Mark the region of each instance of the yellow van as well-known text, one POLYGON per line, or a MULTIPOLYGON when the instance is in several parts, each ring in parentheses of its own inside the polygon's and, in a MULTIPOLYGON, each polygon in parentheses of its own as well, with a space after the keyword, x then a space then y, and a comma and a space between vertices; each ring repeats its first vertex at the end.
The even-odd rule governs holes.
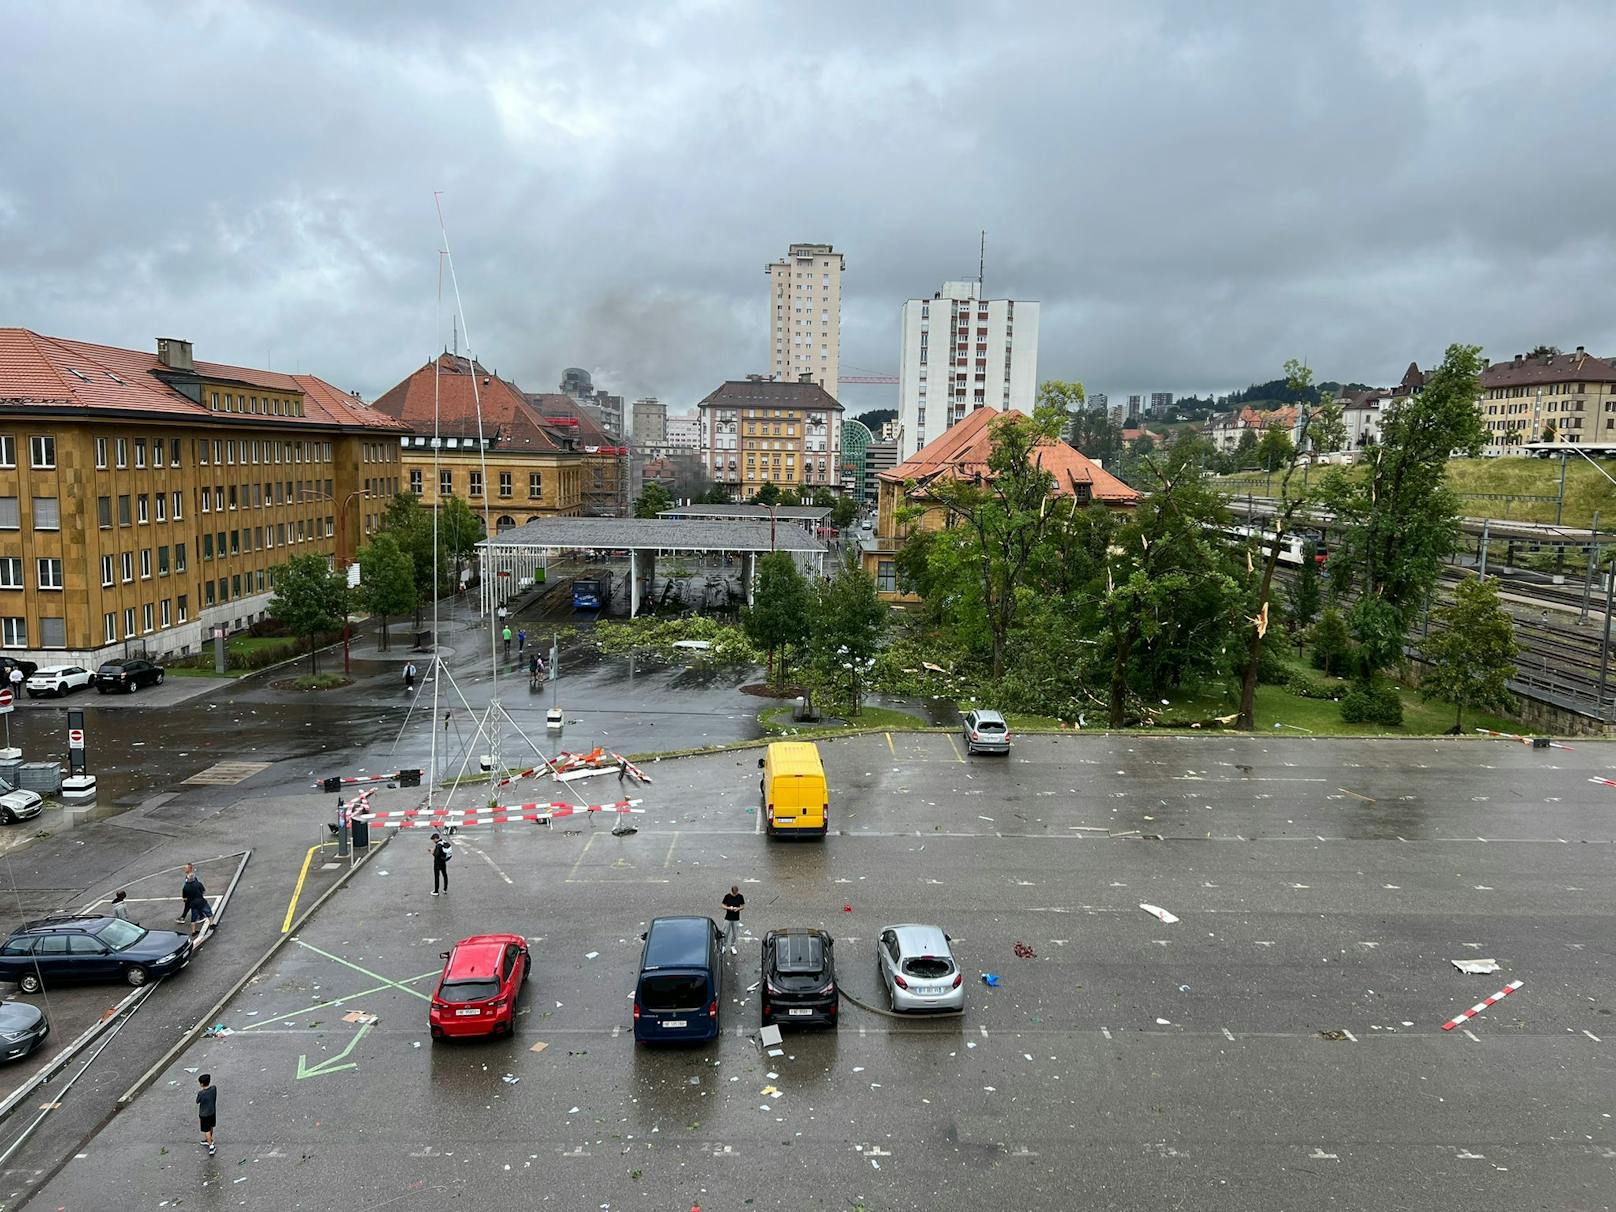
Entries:
POLYGON ((828 812, 828 794, 826 778, 816 745, 810 742, 775 742, 768 745, 765 757, 758 759, 763 773, 760 782, 761 810, 768 834, 787 833, 809 833, 824 836, 827 830, 828 812))

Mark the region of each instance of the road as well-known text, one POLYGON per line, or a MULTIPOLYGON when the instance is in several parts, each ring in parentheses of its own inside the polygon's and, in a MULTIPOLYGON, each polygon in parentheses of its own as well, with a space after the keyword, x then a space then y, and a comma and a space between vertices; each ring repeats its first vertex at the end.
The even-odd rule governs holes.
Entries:
POLYGON ((463 833, 449 895, 433 899, 422 837, 403 833, 324 907, 221 1014, 232 1035, 197 1042, 43 1186, 37 1207, 429 1208, 1112 1208, 1283 1209, 1610 1208, 1616 1187, 1613 818, 1604 744, 1548 751, 1489 741, 1284 741, 1263 737, 1027 737, 1009 758, 963 758, 953 736, 877 735, 825 743, 834 835, 821 844, 773 844, 757 833, 755 761, 743 751, 655 763, 638 834, 518 826, 463 833), (843 986, 877 1007, 871 938, 883 924, 933 920, 953 933, 971 986, 963 1018, 900 1021, 848 1005, 839 1032, 788 1035, 779 1057, 756 1045, 757 935, 770 926, 813 923, 834 931, 843 986), (667 1051, 634 1047, 627 1026, 639 934, 654 914, 713 912, 732 881, 748 895, 747 939, 727 976, 725 1033, 715 1045, 667 1051), (512 1042, 433 1045, 425 1008, 441 953, 456 937, 493 928, 528 935, 536 963, 512 1042), (210 1159, 194 1144, 193 1070, 211 1071, 220 1087, 220 1154, 210 1159), (1524 988, 1452 1032, 1441 1024, 1515 978, 1524 988), (1496 958, 1498 974, 1463 975, 1452 959, 1496 958), (1158 921, 1140 903, 1166 907, 1179 921, 1158 921))

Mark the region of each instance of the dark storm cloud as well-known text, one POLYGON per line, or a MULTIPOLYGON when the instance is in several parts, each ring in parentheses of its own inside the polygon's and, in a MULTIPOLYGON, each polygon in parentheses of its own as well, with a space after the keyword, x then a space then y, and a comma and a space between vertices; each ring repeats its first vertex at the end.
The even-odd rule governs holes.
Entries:
MULTIPOLYGON (((589 366, 609 388, 690 404, 723 378, 767 368, 765 264, 794 240, 830 240, 847 254, 843 366, 894 370, 900 301, 976 271, 978 230, 988 229, 987 290, 1044 303, 1039 371, 1109 391, 1220 388, 1274 375, 1286 356, 1304 356, 1322 377, 1386 381, 1462 339, 1503 357, 1543 340, 1616 354, 1616 322, 1604 298, 1616 266, 1607 129, 1615 12, 1606 5, 1233 4, 818 6, 811 10, 703 3, 608 6, 408 3, 8 6, 8 122, 0 136, 0 318, 46 332, 144 347, 158 334, 190 336, 200 356, 312 371, 373 396, 449 340, 449 304, 439 304, 435 190, 442 193, 473 348, 530 389, 552 389, 565 365, 589 366)), ((850 405, 882 404, 890 389, 848 389, 850 405)))

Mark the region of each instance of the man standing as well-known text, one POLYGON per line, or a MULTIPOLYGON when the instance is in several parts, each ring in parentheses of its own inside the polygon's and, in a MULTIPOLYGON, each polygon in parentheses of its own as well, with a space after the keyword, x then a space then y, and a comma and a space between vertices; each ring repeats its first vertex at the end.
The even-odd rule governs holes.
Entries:
POLYGON ((502 636, 504 647, 504 654, 507 659, 510 655, 510 648, 513 635, 512 631, 507 624, 502 630, 502 636))
POLYGON ((13 694, 13 703, 21 701, 24 690, 25 677, 20 667, 13 665, 9 675, 9 684, 13 694))
POLYGON ((198 1077, 199 1089, 196 1096, 202 1140, 210 1156, 216 1153, 214 1133, 216 1120, 217 1098, 217 1088, 211 1084, 211 1074, 203 1073, 198 1077))
POLYGON ((196 875, 194 864, 188 863, 183 866, 183 874, 181 894, 182 902, 180 915, 176 919, 177 923, 188 922, 191 903, 191 888, 193 881, 200 887, 202 883, 196 875))
POLYGON ((523 655, 527 638, 527 634, 524 628, 519 628, 517 635, 517 649, 519 657, 523 655))
POLYGON ((413 691, 414 686, 417 674, 417 669, 412 660, 406 663, 403 671, 406 693, 413 691))
POLYGON ((187 879, 182 886, 182 896, 185 906, 186 915, 191 924, 191 934, 193 938, 200 932, 203 921, 212 917, 211 909, 205 897, 205 887, 196 873, 193 865, 186 864, 187 879))
POLYGON ((433 888, 432 895, 439 896, 440 881, 443 893, 448 891, 447 867, 451 851, 439 833, 435 832, 431 836, 431 855, 433 870, 433 888))
POLYGON ((745 905, 745 897, 739 892, 738 885, 732 885, 728 894, 722 898, 722 904, 725 910, 725 938, 732 955, 738 953, 735 944, 742 910, 745 905))

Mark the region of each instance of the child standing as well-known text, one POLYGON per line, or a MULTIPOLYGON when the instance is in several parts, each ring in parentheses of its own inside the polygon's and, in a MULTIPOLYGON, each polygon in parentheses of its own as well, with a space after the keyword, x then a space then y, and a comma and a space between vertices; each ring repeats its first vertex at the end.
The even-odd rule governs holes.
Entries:
POLYGON ((216 1121, 217 1097, 217 1088, 211 1084, 211 1075, 203 1072, 198 1079, 200 1089, 196 1095, 202 1140, 210 1155, 215 1154, 214 1130, 216 1121))

